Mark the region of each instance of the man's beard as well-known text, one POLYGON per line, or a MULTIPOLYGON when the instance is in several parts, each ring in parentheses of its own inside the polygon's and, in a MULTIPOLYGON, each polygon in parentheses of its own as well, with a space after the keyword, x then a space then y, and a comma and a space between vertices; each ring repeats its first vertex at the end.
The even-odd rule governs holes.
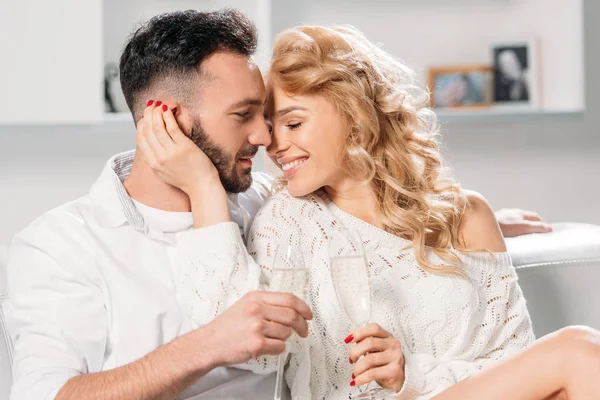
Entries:
POLYGON ((251 168, 246 168, 239 175, 237 167, 237 160, 241 157, 246 157, 254 155, 258 150, 257 146, 251 145, 241 151, 233 157, 217 145, 211 140, 203 129, 200 122, 194 121, 190 135, 190 139, 206 154, 216 167, 222 184, 226 191, 232 193, 238 193, 243 192, 249 189, 252 183, 251 168))

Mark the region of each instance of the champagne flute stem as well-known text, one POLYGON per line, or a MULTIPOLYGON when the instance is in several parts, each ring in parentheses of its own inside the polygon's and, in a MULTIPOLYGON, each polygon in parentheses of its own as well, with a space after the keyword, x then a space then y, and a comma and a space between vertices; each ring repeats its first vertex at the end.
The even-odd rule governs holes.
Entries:
POLYGON ((287 357, 287 350, 283 350, 285 351, 279 355, 278 361, 278 365, 276 381, 275 389, 274 400, 282 400, 283 382, 283 375, 284 371, 285 361, 287 357))

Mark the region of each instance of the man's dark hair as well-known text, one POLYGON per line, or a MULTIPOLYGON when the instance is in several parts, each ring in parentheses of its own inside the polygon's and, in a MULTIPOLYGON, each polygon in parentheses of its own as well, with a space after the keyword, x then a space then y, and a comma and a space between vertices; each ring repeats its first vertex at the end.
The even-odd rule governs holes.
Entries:
POLYGON ((168 13, 154 17, 134 32, 127 43, 120 58, 120 81, 125 98, 135 120, 139 118, 148 99, 140 97, 155 85, 159 85, 180 101, 194 101, 193 92, 198 86, 193 84, 200 75, 200 68, 203 61, 214 53, 221 51, 227 51, 250 57, 257 49, 257 35, 255 26, 245 15, 238 11, 229 9, 212 12, 201 12, 192 10, 168 13))

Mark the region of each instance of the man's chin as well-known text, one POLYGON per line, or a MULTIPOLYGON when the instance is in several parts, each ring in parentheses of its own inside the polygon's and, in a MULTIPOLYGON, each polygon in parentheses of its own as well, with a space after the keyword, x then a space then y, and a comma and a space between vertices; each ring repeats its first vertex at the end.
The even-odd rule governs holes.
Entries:
POLYGON ((246 168, 238 172, 237 176, 234 178, 230 175, 228 179, 223 179, 221 180, 224 187, 228 192, 233 193, 239 193, 247 191, 251 187, 252 181, 251 168, 246 168))

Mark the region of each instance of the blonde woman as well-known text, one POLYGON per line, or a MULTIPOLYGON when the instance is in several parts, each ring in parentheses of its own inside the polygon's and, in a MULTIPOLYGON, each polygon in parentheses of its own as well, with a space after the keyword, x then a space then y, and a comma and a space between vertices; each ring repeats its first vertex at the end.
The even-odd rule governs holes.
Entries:
MULTIPOLYGON (((274 132, 267 152, 283 171, 284 178, 275 185, 276 192, 258 213, 247 237, 247 253, 237 225, 230 222, 179 234, 180 266, 178 289, 186 310, 198 325, 207 323, 246 292, 268 285, 274 248, 282 237, 299 237, 305 261, 311 272, 309 302, 314 315, 306 344, 292 354, 285 376, 295 399, 346 399, 359 393, 358 387, 374 381, 405 399, 583 399, 600 398, 600 335, 587 328, 568 328, 535 342, 527 308, 493 211, 483 196, 462 189, 444 173, 435 137, 438 128, 425 91, 415 85, 414 73, 352 28, 297 27, 280 35, 275 45, 267 84, 269 95, 267 114, 274 132), (360 232, 368 256, 373 297, 372 324, 355 330, 337 303, 329 271, 328 241, 344 225, 360 232)), ((193 145, 183 158, 171 160, 162 174, 180 183, 193 167, 193 145)), ((168 135, 182 137, 170 113, 165 113, 166 129, 150 130, 138 136, 138 141, 158 134, 159 142, 168 143, 168 135)), ((262 373, 273 372, 277 359, 264 358, 239 367, 262 373)), ((271 324, 261 324, 255 328, 281 341, 290 334, 271 324)), ((192 210, 204 207, 191 196, 192 210)))

